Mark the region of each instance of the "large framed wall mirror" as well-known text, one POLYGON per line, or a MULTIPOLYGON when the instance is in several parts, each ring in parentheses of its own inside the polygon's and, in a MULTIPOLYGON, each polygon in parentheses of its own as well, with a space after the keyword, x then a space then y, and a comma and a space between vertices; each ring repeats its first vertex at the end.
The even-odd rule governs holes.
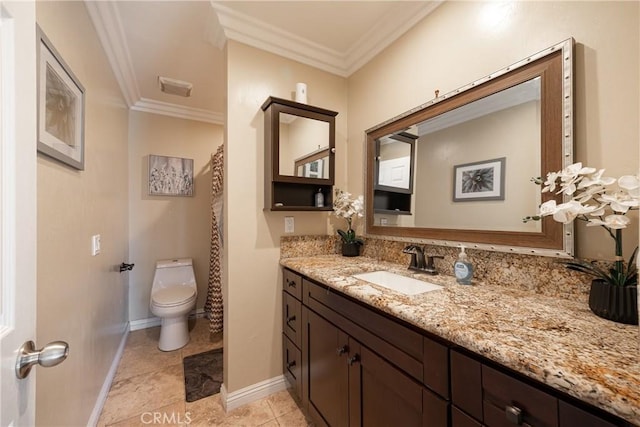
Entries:
POLYGON ((573 252, 573 227, 555 222, 551 218, 524 223, 521 218, 534 214, 541 203, 553 197, 562 203, 562 196, 540 192, 540 187, 531 182, 532 177, 544 177, 548 172, 559 170, 573 162, 573 39, 568 39, 505 68, 428 102, 367 131, 367 161, 366 194, 367 212, 366 231, 368 235, 421 239, 434 244, 453 245, 463 242, 475 248, 553 256, 570 256, 573 252))

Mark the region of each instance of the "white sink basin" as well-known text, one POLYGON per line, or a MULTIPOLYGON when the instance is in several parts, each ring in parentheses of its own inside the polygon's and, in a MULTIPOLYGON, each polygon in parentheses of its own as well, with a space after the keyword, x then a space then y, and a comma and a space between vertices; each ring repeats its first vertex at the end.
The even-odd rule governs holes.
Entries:
POLYGON ((427 282, 400 275, 386 271, 377 271, 354 275, 352 277, 365 281, 408 295, 415 295, 423 293, 442 289, 442 286, 427 282))

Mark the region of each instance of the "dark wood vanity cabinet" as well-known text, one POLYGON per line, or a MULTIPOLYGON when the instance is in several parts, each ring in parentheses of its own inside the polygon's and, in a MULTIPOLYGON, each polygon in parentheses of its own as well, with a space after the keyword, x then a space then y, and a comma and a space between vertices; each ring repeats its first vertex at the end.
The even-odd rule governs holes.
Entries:
MULTIPOLYGON (((338 426, 415 426, 448 427, 449 409, 448 348, 393 319, 318 284, 302 278, 302 287, 301 381, 298 387, 298 378, 288 368, 285 353, 284 372, 298 394, 304 407, 317 425, 338 426)), ((294 281, 291 277, 297 273, 284 269, 284 342, 290 344, 293 333, 290 323, 293 294, 286 290, 294 281)))
POLYGON ((286 268, 283 272, 283 372, 316 426, 351 426, 504 427, 517 425, 539 427, 630 427, 631 424, 604 411, 572 398, 446 341, 431 335, 323 285, 314 282, 286 268))
POLYGON ((332 211, 332 204, 335 163, 335 117, 338 113, 334 111, 275 97, 269 97, 262 106, 264 113, 265 165, 265 209, 275 211, 332 211), (315 197, 319 190, 323 196, 323 206, 317 206, 315 197))

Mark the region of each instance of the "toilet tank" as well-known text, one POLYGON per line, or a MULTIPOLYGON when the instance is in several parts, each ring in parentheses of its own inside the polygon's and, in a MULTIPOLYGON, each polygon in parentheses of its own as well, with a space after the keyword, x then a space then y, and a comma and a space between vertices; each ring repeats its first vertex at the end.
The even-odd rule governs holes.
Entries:
POLYGON ((195 279, 192 262, 192 259, 188 258, 183 258, 181 259, 161 260, 157 261, 152 288, 162 288, 175 285, 195 286, 195 279))

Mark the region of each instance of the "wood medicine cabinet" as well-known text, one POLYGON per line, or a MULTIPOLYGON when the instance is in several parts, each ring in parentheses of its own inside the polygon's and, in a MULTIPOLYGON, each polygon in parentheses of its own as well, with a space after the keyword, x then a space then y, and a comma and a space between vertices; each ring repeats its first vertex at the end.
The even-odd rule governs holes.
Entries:
POLYGON ((339 113, 317 107, 270 96, 261 107, 264 112, 265 157, 265 209, 275 211, 332 211, 332 196, 334 182, 335 128, 335 116, 339 113), (318 190, 322 192, 324 201, 322 206, 316 206, 316 197, 318 190))

